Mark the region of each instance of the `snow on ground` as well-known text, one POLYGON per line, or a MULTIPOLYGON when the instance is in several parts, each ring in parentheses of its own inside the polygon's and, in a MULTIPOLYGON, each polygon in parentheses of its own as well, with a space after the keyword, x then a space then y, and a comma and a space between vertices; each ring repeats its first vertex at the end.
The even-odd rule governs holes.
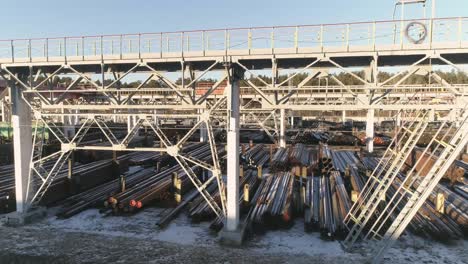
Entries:
POLYGON ((58 219, 54 216, 50 216, 44 221, 37 225, 37 228, 43 228, 44 226, 61 229, 68 231, 75 231, 113 236, 131 237, 156 240, 188 245, 200 242, 206 243, 211 241, 215 244, 214 237, 210 237, 209 230, 209 223, 191 224, 189 218, 184 214, 182 214, 171 222, 169 226, 161 230, 156 224, 160 215, 166 210, 158 208, 150 207, 134 215, 124 216, 113 216, 103 217, 97 209, 91 209, 67 219, 58 219))
POLYGON ((340 245, 337 241, 327 241, 320 239, 319 233, 306 233, 304 230, 304 225, 302 220, 296 220, 292 228, 282 230, 268 231, 263 235, 257 235, 253 237, 252 241, 248 242, 248 243, 253 245, 254 250, 261 252, 284 252, 296 254, 317 255, 324 254, 331 256, 341 255, 345 254, 340 245))
MULTIPOLYGON (((12 243, 0 238, 0 261, 3 254, 21 254, 22 257, 41 256, 47 261, 56 257, 63 257, 67 260, 74 260, 74 255, 77 250, 90 261, 98 257, 106 262, 114 260, 105 255, 94 256, 111 249, 115 245, 121 247, 132 246, 133 241, 140 241, 141 250, 152 249, 154 255, 141 257, 142 264, 148 258, 166 262, 182 257, 190 263, 192 257, 197 258, 196 263, 205 263, 204 258, 209 258, 208 262, 231 261, 234 257, 234 263, 248 263, 253 259, 260 259, 262 263, 298 262, 305 263, 361 263, 367 258, 363 255, 371 252, 372 245, 363 245, 363 250, 353 254, 344 252, 338 241, 323 241, 317 233, 305 233, 302 219, 297 219, 291 229, 277 230, 251 236, 242 248, 228 248, 220 245, 216 234, 209 229, 209 222, 193 223, 183 212, 165 228, 161 230, 156 224, 160 217, 167 209, 150 207, 134 215, 126 216, 111 216, 105 217, 95 209, 85 211, 68 219, 57 219, 53 214, 53 210, 49 210, 50 215, 40 222, 16 229, 0 227, 4 235, 16 242, 12 243), (76 245, 76 241, 87 240, 89 244, 76 245), (164 256, 158 255, 159 250, 166 252, 164 256), (43 242, 45 236, 51 242, 43 242), (64 249, 56 249, 64 244, 64 249), (57 255, 57 251, 66 253, 57 255), (242 260, 236 259, 242 256, 242 260)), ((448 245, 412 236, 404 236, 385 256, 385 263, 468 263, 467 241, 455 241, 448 245)), ((131 256, 121 255, 119 260, 129 260, 131 256)))
MULTIPOLYGON (((157 221, 165 209, 150 207, 135 215, 125 216, 114 216, 104 217, 95 209, 91 209, 83 212, 68 219, 58 219, 54 216, 50 216, 46 220, 37 226, 37 228, 44 228, 44 226, 72 231, 101 234, 115 236, 133 237, 156 240, 186 245, 201 243, 214 246, 218 244, 217 235, 209 229, 209 222, 204 222, 195 224, 191 223, 189 218, 183 213, 171 222, 166 228, 162 229, 156 226, 157 221)), ((258 252, 270 252, 315 255, 319 254, 336 255, 343 255, 344 253, 337 241, 325 241, 321 239, 318 233, 305 233, 303 222, 297 219, 292 228, 288 229, 273 231, 268 231, 262 235, 254 235, 247 245, 258 252)))

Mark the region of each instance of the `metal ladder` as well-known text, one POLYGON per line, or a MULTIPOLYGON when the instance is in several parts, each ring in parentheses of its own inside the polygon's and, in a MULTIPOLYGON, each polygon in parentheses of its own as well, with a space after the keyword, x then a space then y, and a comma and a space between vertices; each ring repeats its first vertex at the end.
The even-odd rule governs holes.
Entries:
POLYGON ((347 249, 351 248, 360 236, 367 224, 375 215, 376 210, 384 196, 419 140, 426 128, 428 124, 425 120, 428 114, 428 111, 420 111, 407 127, 403 126, 400 128, 384 155, 368 180, 356 203, 353 206, 345 218, 344 222, 347 227, 352 224, 350 231, 342 244, 347 249), (397 148, 403 145, 399 151, 393 150, 393 147, 397 148))
MULTIPOLYGON (((420 113, 413 118, 414 119, 404 124, 404 126, 400 127, 380 160, 374 169, 371 175, 380 175, 391 165, 391 161, 394 160, 396 152, 392 150, 392 147, 398 148, 398 144, 399 145, 403 144, 401 138, 405 138, 407 135, 409 130, 407 128, 403 128, 405 125, 410 128, 414 126, 417 119, 422 114, 420 113)), ((352 218, 351 216, 355 215, 359 212, 359 208, 362 206, 365 201, 365 197, 369 195, 373 189, 376 182, 374 181, 367 181, 361 193, 357 202, 353 204, 352 208, 347 215, 344 220, 345 225, 348 227, 349 224, 351 224, 352 218)))
POLYGON ((386 232, 381 241, 381 246, 375 253, 373 259, 373 263, 380 263, 381 260, 386 251, 394 244, 413 218, 443 176, 468 143, 468 112, 465 110, 462 122, 452 137, 448 142, 438 139, 436 134, 432 140, 432 141, 437 142, 437 147, 442 147, 443 149, 440 153, 438 158, 431 167, 428 173, 423 177, 421 177, 419 184, 414 192, 410 192, 410 197, 402 209, 386 232))

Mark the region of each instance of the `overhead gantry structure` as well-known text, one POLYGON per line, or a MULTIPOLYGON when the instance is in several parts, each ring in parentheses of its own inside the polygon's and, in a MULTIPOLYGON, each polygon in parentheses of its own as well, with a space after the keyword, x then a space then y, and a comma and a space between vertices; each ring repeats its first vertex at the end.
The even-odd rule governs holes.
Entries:
POLYGON ((369 152, 373 148, 374 122, 375 111, 428 110, 446 112, 455 121, 468 102, 468 85, 448 83, 436 70, 444 67, 467 73, 465 65, 468 61, 468 18, 451 18, 279 27, 245 28, 145 34, 92 36, 0 41, 0 74, 8 83, 11 93, 15 165, 17 211, 23 212, 39 201, 73 150, 84 149, 120 151, 162 151, 174 157, 218 216, 227 218, 227 230, 237 230, 239 223, 238 192, 239 182, 239 124, 257 125, 281 146, 285 147, 286 116, 292 112, 298 113, 328 111, 367 111, 366 133, 369 152), (184 155, 182 147, 196 130, 202 131, 202 137, 210 146, 212 162, 206 163, 184 155), (170 140, 160 126, 164 120, 191 120, 192 130, 175 142, 170 140), (227 145, 228 165, 226 181, 222 176, 214 133, 218 129, 227 130, 227 145), (141 148, 129 148, 129 143, 142 126, 153 132, 160 146, 141 148), (61 150, 46 157, 42 156, 43 126, 61 143, 61 150), (107 145, 84 145, 82 139, 91 128, 97 128, 108 142, 107 145), (105 121, 117 119, 128 121, 127 134, 119 139, 105 121), (216 181, 222 195, 219 206, 205 189, 211 183, 216 181), (201 182, 193 172, 192 166, 199 166, 210 172, 211 176, 206 182, 201 182), (429 83, 410 86, 406 81, 415 74, 425 76, 429 83), (208 78, 217 79, 205 89, 197 89, 197 83, 208 78), (352 82, 346 83, 337 78, 337 72, 351 76, 352 82), (299 84, 291 85, 292 80, 301 74, 307 74, 299 84), (63 129, 55 124, 62 120, 66 128, 76 125, 80 129, 63 129), (54 84, 58 78, 67 82, 59 90, 54 84), (129 88, 122 85, 139 79, 137 87, 129 88), (41 165, 53 159, 53 166, 47 169, 41 165), (379 74, 382 69, 394 73, 386 77, 379 74), (328 80, 333 80, 334 85, 328 85, 328 80), (289 77, 280 79, 282 73, 289 77), (319 85, 311 83, 320 79, 319 85), (356 74, 361 69, 365 74, 356 74))

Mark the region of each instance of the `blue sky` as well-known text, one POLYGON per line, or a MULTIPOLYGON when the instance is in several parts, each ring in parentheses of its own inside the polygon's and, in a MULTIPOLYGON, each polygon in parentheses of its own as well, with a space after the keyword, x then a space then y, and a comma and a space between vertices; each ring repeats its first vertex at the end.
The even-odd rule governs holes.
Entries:
MULTIPOLYGON (((81 0, 77 1, 67 0, 0 0, 1 13, 0 18, 0 39, 108 34, 171 31, 234 27, 310 24, 380 20, 386 20, 392 18, 394 0, 289 0, 285 1, 271 0, 237 0, 233 1, 213 0, 166 0, 162 1, 150 0, 81 0)), ((468 16, 468 0, 437 0, 437 17, 468 16)), ((414 18, 422 17, 422 9, 411 8, 407 12, 408 16, 414 18)))

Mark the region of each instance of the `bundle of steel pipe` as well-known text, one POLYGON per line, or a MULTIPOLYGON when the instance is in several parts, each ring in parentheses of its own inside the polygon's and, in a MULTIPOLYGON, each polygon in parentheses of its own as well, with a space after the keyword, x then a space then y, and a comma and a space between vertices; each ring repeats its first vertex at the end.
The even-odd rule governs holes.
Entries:
MULTIPOLYGON (((463 233, 467 233, 467 215, 466 217, 467 200, 459 196, 448 188, 439 183, 428 199, 423 205, 411 222, 410 227, 412 231, 426 236, 430 236, 441 239, 449 239, 462 237, 463 233), (444 195, 447 199, 443 202, 444 213, 437 211, 435 205, 437 202, 437 193, 444 195)), ((401 180, 405 178, 404 174, 400 172, 387 193, 388 198, 394 196, 396 191, 402 183, 401 180)), ((409 199, 408 194, 399 192, 395 201, 399 201, 396 205, 397 211, 402 209, 403 203, 409 199)), ((375 167, 380 159, 373 157, 367 157, 363 161, 370 169, 375 167)), ((380 211, 389 219, 387 225, 395 217, 395 213, 389 216, 387 212, 380 211)), ((412 187, 417 187, 418 179, 416 179, 412 187)), ((395 205, 394 201, 391 205, 395 205)))
POLYGON ((337 170, 331 173, 330 178, 333 207, 333 212, 337 234, 337 237, 344 238, 347 231, 346 227, 343 222, 347 214, 351 208, 352 204, 351 200, 340 173, 337 170))
MULTIPOLYGON (((189 215, 192 220, 192 221, 197 222, 205 220, 211 220, 215 215, 214 213, 202 195, 198 195, 198 197, 194 199, 189 208, 189 215)), ((207 190, 213 198, 218 204, 220 204, 220 200, 219 191, 218 187, 216 183, 212 183, 211 185, 206 188, 207 190)))
POLYGON ((350 181, 352 189, 352 190, 356 192, 356 198, 358 195, 363 189, 365 185, 365 181, 364 180, 361 176, 356 166, 352 166, 351 168, 350 166, 350 181))
POLYGON ((265 149, 264 145, 260 144, 258 144, 253 147, 248 149, 243 156, 245 161, 249 167, 257 168, 259 166, 265 166, 269 160, 270 157, 268 152, 265 149))
MULTIPOLYGON (((64 164, 59 171, 45 193, 40 203, 47 206, 57 202, 69 196, 79 192, 93 187, 112 178, 114 172, 121 169, 125 170, 126 166, 116 167, 112 159, 108 159, 85 164, 73 163, 71 174, 70 176, 68 165, 64 164), (97 173, 101 177, 94 177, 97 173)), ((3 213, 11 212, 15 207, 15 183, 14 169, 13 165, 9 165, 0 167, 0 207, 3 213)), ((45 162, 41 165, 44 171, 50 171, 57 160, 50 160, 45 162)), ((39 186, 43 182, 38 178, 33 178, 33 186, 39 186)), ((116 161, 124 163, 125 158, 118 158, 116 161)))
POLYGON ((278 148, 274 155, 273 156, 270 165, 270 169, 272 172, 281 171, 288 171, 290 167, 288 161, 289 154, 288 153, 288 149, 284 148, 278 148))
POLYGON ((330 133, 326 132, 315 131, 308 129, 304 131, 298 131, 296 135, 294 135, 291 139, 293 143, 316 144, 321 143, 327 143, 330 138, 330 133))
POLYGON ((129 163, 132 165, 142 165, 154 163, 157 160, 162 156, 161 153, 157 152, 132 152, 126 155, 129 155, 129 163))
POLYGON ((333 239, 335 233, 337 229, 334 214, 333 216, 332 193, 331 195, 330 181, 328 177, 321 177, 320 192, 320 219, 319 224, 320 228, 320 232, 323 238, 329 239, 333 239))
MULTIPOLYGON (((162 228, 168 225, 172 219, 176 217, 187 205, 197 197, 201 196, 200 195, 199 191, 195 189, 196 190, 193 190, 187 195, 183 197, 181 202, 174 208, 172 209, 167 213, 162 216, 157 223, 157 225, 161 228, 162 228)), ((211 188, 215 188, 217 186, 215 185, 211 185, 211 188)))
POLYGON ((130 213, 140 209, 148 203, 160 197, 159 196, 168 193, 172 182, 172 173, 176 172, 181 173, 179 165, 166 169, 159 173, 156 173, 155 171, 141 181, 119 193, 109 196, 104 205, 115 214, 124 213, 130 213))
POLYGON ((265 139, 264 133, 260 131, 257 131, 257 128, 255 128, 255 131, 243 130, 241 131, 240 136, 240 141, 243 142, 247 142, 251 141, 256 142, 263 142, 265 139))
MULTIPOLYGON (((180 165, 167 167, 158 172, 152 169, 138 169, 126 175, 122 175, 122 177, 96 187, 90 190, 71 197, 64 202, 63 209, 59 214, 60 217, 68 217, 80 212, 90 207, 104 204, 105 211, 111 213, 133 212, 147 204, 164 196, 168 196, 169 190, 171 186, 173 173, 177 172, 180 180, 183 186, 191 185, 190 181, 184 171, 182 171, 180 165)), ((189 144, 181 150, 187 155, 196 158, 204 162, 208 162, 211 158, 209 147, 206 143, 197 143, 193 144, 189 144)), ((163 158, 161 155, 158 160, 163 158)))
MULTIPOLYGON (((92 163, 75 165, 72 168, 72 174, 70 178, 69 177, 68 165, 64 165, 59 173, 49 187, 48 190, 41 201, 41 204, 48 205, 58 202, 69 196, 103 183, 115 178, 115 176, 128 169, 126 163, 126 159, 119 156, 115 162, 111 159, 93 162, 92 163), (99 178, 94 176, 99 175, 99 178)), ((35 183, 40 184, 41 182, 35 183)))
MULTIPOLYGON (((257 186, 259 181, 257 171, 255 170, 249 170, 244 173, 244 175, 241 179, 239 187, 239 209, 241 213, 245 211, 248 207, 250 199, 255 192, 257 186)), ((222 218, 217 217, 210 225, 210 229, 217 231, 221 230, 224 225, 222 218)))
POLYGON ((14 166, 12 165, 5 165, 0 167, 0 213, 7 213, 13 211, 15 207, 15 194, 14 190, 15 186, 14 171, 13 172, 14 166))
POLYGON ((305 227, 306 231, 312 231, 318 229, 320 220, 320 177, 311 177, 313 176, 307 178, 305 196, 305 200, 304 205, 305 203, 304 217, 305 227))
POLYGON ((328 175, 331 171, 335 170, 333 166, 332 157, 332 152, 330 148, 326 144, 322 144, 319 149, 320 154, 319 167, 320 170, 322 175, 328 175))
MULTIPOLYGON (((239 190, 239 202, 240 210, 244 211, 250 198, 253 194, 258 184, 258 175, 256 170, 246 170, 243 177, 240 179, 239 190)), ((215 215, 209 207, 205 200, 201 195, 197 195, 197 197, 192 197, 193 201, 189 209, 189 215, 193 221, 197 222, 199 221, 212 219, 215 215)), ((217 202, 220 203, 219 189, 215 183, 214 183, 207 188, 207 189, 217 202)), ((223 223, 221 218, 217 218, 211 223, 210 228, 218 231, 223 227, 223 223)), ((179 206, 174 210, 180 211, 185 204, 179 206)), ((164 225, 167 220, 165 219, 164 225)))
POLYGON ((273 227, 284 227, 292 222, 292 203, 294 176, 288 172, 283 172, 272 175, 266 175, 262 180, 251 202, 251 207, 248 221, 256 225, 261 225, 273 227))
POLYGON ((359 163, 360 163, 358 158, 356 157, 355 152, 351 151, 331 151, 331 154, 333 167, 343 173, 347 171, 347 169, 348 169, 353 166, 354 167, 359 163))
POLYGON ((289 156, 289 160, 291 165, 294 166, 310 166, 312 162, 313 156, 312 158, 312 153, 309 148, 307 148, 304 144, 298 143, 292 149, 289 156))
POLYGON ((353 146, 358 144, 361 141, 356 137, 354 136, 349 134, 339 133, 333 133, 333 134, 326 142, 331 145, 349 145, 353 146))
MULTIPOLYGON (((441 184, 438 184, 431 193, 428 199, 431 203, 431 205, 437 204, 437 200, 440 199, 438 195, 443 195, 443 200, 444 215, 448 215, 452 219, 463 229, 465 233, 468 233, 468 203, 466 199, 460 196, 455 192, 446 187, 441 184)), ((415 187, 419 186, 420 182, 420 179, 415 179, 415 187)))
MULTIPOLYGON (((68 218, 85 210, 97 206, 102 206, 102 204, 108 197, 121 192, 123 187, 122 183, 122 179, 115 179, 104 184, 98 186, 70 197, 63 201, 61 208, 57 215, 59 218, 68 218)), ((153 169, 142 169, 140 168, 125 175, 125 188, 129 188, 147 178, 155 173, 153 169)))
MULTIPOLYGON (((445 214, 441 214, 437 212, 434 205, 431 201, 427 200, 419 210, 416 217, 412 219, 410 226, 413 232, 426 236, 432 236, 439 239, 454 239, 463 237, 462 231, 458 225, 449 217, 445 214)), ((392 215, 392 219, 398 212, 402 210, 404 203, 411 197, 406 192, 400 191, 398 194, 398 199, 402 198, 401 202, 395 203, 400 200, 395 200, 392 204, 396 204, 398 210, 392 215)), ((400 179, 396 178, 389 189, 387 195, 390 199, 397 191, 397 190, 402 183, 400 179)))
MULTIPOLYGON (((183 186, 191 185, 191 181, 185 171, 178 165, 163 170, 149 177, 120 193, 112 196, 108 198, 106 205, 111 209, 113 213, 126 213, 133 212, 156 200, 164 200, 169 198, 169 192, 172 183, 174 172, 183 186)), ((205 162, 209 162, 211 159, 211 155, 208 144, 197 144, 198 147, 185 149, 184 151, 186 156, 205 162)), ((199 175, 199 170, 196 165, 190 169, 199 175)))
POLYGON ((454 188, 455 193, 456 193, 460 196, 464 198, 466 201, 468 198, 468 189, 466 185, 463 186, 459 185, 455 185, 454 188))

